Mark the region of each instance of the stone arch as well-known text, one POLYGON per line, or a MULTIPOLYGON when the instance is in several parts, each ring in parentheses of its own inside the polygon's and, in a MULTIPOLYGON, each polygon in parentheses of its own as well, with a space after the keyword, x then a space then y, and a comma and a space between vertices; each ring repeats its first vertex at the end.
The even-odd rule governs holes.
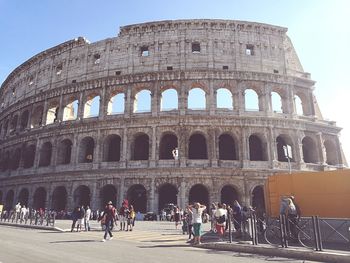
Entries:
POLYGON ((8 133, 9 123, 9 119, 6 119, 4 123, 3 132, 3 136, 5 137, 8 133))
POLYGON ((209 192, 207 188, 202 184, 197 184, 192 186, 189 192, 189 204, 193 204, 194 202, 198 202, 202 204, 206 205, 207 209, 209 206, 209 192))
POLYGON ((19 130, 22 131, 26 129, 28 125, 29 117, 29 110, 26 110, 22 112, 20 119, 20 125, 19 130))
POLYGON ((266 211, 265 201, 264 188, 262 185, 261 185, 254 187, 254 188, 252 192, 252 206, 256 212, 258 217, 259 218, 263 217, 263 216, 266 211))
POLYGON ((189 143, 188 158, 191 159, 208 159, 207 144, 206 139, 204 135, 200 133, 195 133, 191 135, 189 139, 189 143))
POLYGON ((56 211, 62 211, 66 210, 68 194, 67 193, 66 187, 62 186, 59 186, 55 188, 52 195, 52 206, 51 208, 56 211))
POLYGON ((4 172, 8 170, 9 168, 10 157, 10 153, 9 150, 7 150, 2 157, 2 171, 4 172))
POLYGON ((337 148, 334 142, 330 140, 326 140, 324 141, 324 145, 326 152, 326 163, 329 165, 335 165, 339 164, 337 150, 337 148))
POLYGON ((276 113, 283 113, 283 101, 281 96, 278 92, 274 91, 272 91, 271 94, 271 103, 272 111, 276 113))
POLYGON ((219 135, 219 160, 237 160, 237 153, 236 153, 238 148, 235 140, 230 134, 226 133, 219 135))
POLYGON ((164 185, 159 186, 158 191, 159 194, 158 199, 158 211, 160 211, 164 208, 166 204, 172 203, 173 204, 177 204, 177 200, 178 190, 176 186, 172 184, 168 183, 162 184, 164 185))
POLYGON ((15 149, 12 154, 11 158, 10 169, 13 170, 17 170, 19 167, 20 162, 22 153, 21 148, 20 149, 19 147, 15 149))
POLYGON ((33 207, 34 209, 38 209, 40 208, 45 209, 46 205, 46 199, 47 193, 44 187, 38 187, 35 191, 33 197, 33 207))
POLYGON ((74 97, 70 99, 64 107, 63 112, 63 119, 61 120, 65 121, 76 120, 78 117, 78 113, 79 101, 75 98, 74 97))
POLYGON ((177 90, 172 88, 168 88, 161 93, 160 108, 161 111, 165 111, 176 110, 178 109, 178 95, 177 90))
POLYGON ((35 107, 31 115, 31 122, 30 127, 32 128, 36 128, 41 126, 42 125, 43 111, 43 106, 41 105, 35 107))
POLYGON ((244 97, 245 111, 258 111, 262 110, 260 108, 259 96, 256 90, 254 89, 249 88, 244 90, 244 97))
POLYGON ((79 185, 75 190, 73 195, 74 201, 74 205, 75 207, 83 205, 84 206, 90 205, 91 199, 91 193, 89 187, 85 185, 79 185))
POLYGON ((57 101, 53 101, 49 103, 47 113, 46 120, 46 125, 54 123, 58 121, 59 109, 59 102, 57 101))
POLYGON ((249 138, 249 152, 250 160, 253 161, 267 161, 267 152, 266 145, 263 144, 266 143, 262 140, 260 135, 256 134, 252 134, 249 138))
POLYGON ((71 140, 69 139, 64 139, 59 142, 58 147, 57 160, 57 164, 67 164, 71 163, 71 159, 72 147, 73 144, 71 140))
POLYGON ((24 204, 27 208, 28 207, 29 199, 29 192, 27 188, 22 188, 20 192, 19 191, 18 200, 23 207, 24 204))
POLYGON ((315 141, 310 137, 309 136, 305 136, 302 141, 303 158, 305 163, 315 163, 315 165, 318 161, 317 152, 318 154, 318 152, 315 141))
POLYGON ((6 194, 5 201, 5 210, 9 210, 8 211, 13 208, 14 204, 14 192, 11 188, 11 190, 8 190, 6 194))
POLYGON ((103 186, 100 191, 100 207, 103 208, 104 208, 106 204, 110 201, 112 201, 113 204, 116 208, 117 206, 117 191, 115 186, 110 184, 103 186))
POLYGON ((276 138, 276 142, 277 152, 278 161, 283 162, 288 162, 288 160, 285 155, 285 152, 284 147, 290 146, 292 151, 293 152, 289 153, 292 157, 290 160, 290 161, 294 161, 294 151, 293 144, 292 140, 290 136, 285 134, 281 134, 276 138))
POLYGON ((129 204, 133 205, 134 208, 136 212, 146 213, 147 211, 147 192, 144 186, 140 184, 135 184, 130 187, 127 192, 127 198, 129 202, 129 204))
POLYGON ((234 106, 233 103, 233 99, 232 94, 230 90, 226 88, 220 88, 216 90, 216 104, 217 108, 221 108, 228 109, 232 110, 234 106))
POLYGON ((188 109, 197 110, 205 110, 206 108, 206 93, 203 89, 198 87, 193 87, 195 88, 190 89, 188 93, 188 105, 187 103, 188 109))
POLYGON ((94 93, 87 96, 87 99, 84 105, 84 109, 83 118, 87 118, 98 117, 99 115, 100 103, 100 99, 101 99, 99 95, 95 93, 94 93))
POLYGON ((39 167, 46 167, 50 165, 51 163, 52 150, 52 146, 51 142, 45 142, 42 146, 40 150, 40 156, 39 163, 39 167))
POLYGON ((132 144, 132 151, 131 149, 132 155, 132 160, 148 160, 149 158, 149 138, 147 134, 143 133, 139 133, 134 136, 134 140, 132 144))
POLYGON ((152 94, 150 90, 146 89, 143 89, 136 93, 135 97, 134 98, 134 104, 133 111, 134 113, 151 112, 151 106, 152 102, 151 98, 152 94))
POLYGON ((10 134, 12 134, 16 131, 18 120, 18 115, 14 115, 16 116, 13 116, 10 122, 10 134))
POLYGON ((161 160, 165 160, 174 159, 172 152, 177 146, 178 148, 178 139, 176 135, 172 133, 166 133, 162 135, 159 146, 159 159, 161 160))
POLYGON ((104 146, 103 161, 106 162, 116 162, 120 161, 121 145, 121 138, 119 135, 113 134, 111 134, 107 136, 104 141, 104 146))
POLYGON ((231 206, 232 207, 235 200, 236 200, 239 202, 240 202, 240 198, 239 193, 236 188, 235 186, 229 185, 224 185, 221 190, 220 193, 220 202, 231 206))
POLYGON ((26 168, 30 168, 34 166, 34 163, 36 151, 36 146, 34 144, 30 144, 32 145, 27 146, 24 148, 23 157, 23 167, 26 168))
POLYGON ((108 102, 107 111, 107 115, 121 114, 124 113, 125 109, 125 94, 123 93, 116 93, 118 94, 113 94, 110 98, 108 102))
POLYGON ((86 137, 85 137, 80 141, 79 150, 79 155, 78 157, 79 163, 89 163, 93 162, 94 157, 94 153, 95 143, 93 138, 89 136, 86 137))

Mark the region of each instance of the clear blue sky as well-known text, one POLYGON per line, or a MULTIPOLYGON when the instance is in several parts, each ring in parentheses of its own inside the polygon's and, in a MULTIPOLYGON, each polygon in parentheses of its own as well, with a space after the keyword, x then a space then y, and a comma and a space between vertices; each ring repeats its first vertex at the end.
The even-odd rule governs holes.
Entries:
POLYGON ((76 0, 46 1, 34 0, 30 1, 10 0, 0 0, 0 84, 4 81, 8 74, 16 67, 34 55, 46 49, 78 36, 83 36, 93 42, 117 35, 120 26, 150 21, 177 19, 212 18, 223 19, 232 19, 261 22, 288 27, 288 34, 291 38, 305 71, 310 73, 313 80, 317 81, 315 92, 324 117, 336 121, 338 126, 343 127, 341 141, 348 160, 350 161, 350 119, 345 106, 349 104, 350 90, 348 82, 350 58, 350 1, 344 0, 308 0, 302 1, 264 0, 186 0, 162 1, 158 0, 108 1, 76 0))

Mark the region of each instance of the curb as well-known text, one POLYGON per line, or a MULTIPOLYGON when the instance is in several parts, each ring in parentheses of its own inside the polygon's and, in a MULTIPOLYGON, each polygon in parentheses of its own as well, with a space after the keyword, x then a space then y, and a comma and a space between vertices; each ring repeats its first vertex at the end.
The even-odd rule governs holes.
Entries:
POLYGON ((47 230, 55 231, 59 232, 63 232, 65 231, 57 227, 43 226, 33 225, 17 224, 2 222, 0 222, 0 225, 13 227, 26 228, 32 229, 47 230))
POLYGON ((350 263, 350 254, 346 253, 318 251, 302 249, 286 248, 277 247, 259 246, 247 245, 243 244, 227 243, 202 243, 201 245, 197 245, 196 247, 209 249, 240 252, 247 253, 264 255, 269 256, 275 256, 305 260, 317 261, 335 263, 333 262, 342 263, 350 263))

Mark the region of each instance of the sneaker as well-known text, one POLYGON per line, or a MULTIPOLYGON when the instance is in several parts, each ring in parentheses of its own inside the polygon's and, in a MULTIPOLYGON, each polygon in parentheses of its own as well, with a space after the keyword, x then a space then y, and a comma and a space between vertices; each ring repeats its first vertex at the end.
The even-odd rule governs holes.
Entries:
POLYGON ((112 236, 108 239, 111 240, 113 239, 113 236, 112 236))
POLYGON ((102 239, 101 243, 102 242, 106 242, 106 239, 102 239))

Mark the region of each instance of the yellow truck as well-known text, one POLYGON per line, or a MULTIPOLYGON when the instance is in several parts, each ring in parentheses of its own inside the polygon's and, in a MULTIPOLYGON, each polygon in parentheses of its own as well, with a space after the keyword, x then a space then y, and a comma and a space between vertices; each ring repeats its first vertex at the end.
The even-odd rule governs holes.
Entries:
POLYGON ((265 184, 265 189, 266 211, 269 216, 275 217, 279 215, 280 199, 285 196, 294 196, 296 202, 299 206, 301 208, 302 216, 310 216, 317 215, 321 217, 334 218, 350 218, 350 169, 346 169, 342 170, 321 172, 300 172, 289 174, 277 174, 269 177, 265 184))

